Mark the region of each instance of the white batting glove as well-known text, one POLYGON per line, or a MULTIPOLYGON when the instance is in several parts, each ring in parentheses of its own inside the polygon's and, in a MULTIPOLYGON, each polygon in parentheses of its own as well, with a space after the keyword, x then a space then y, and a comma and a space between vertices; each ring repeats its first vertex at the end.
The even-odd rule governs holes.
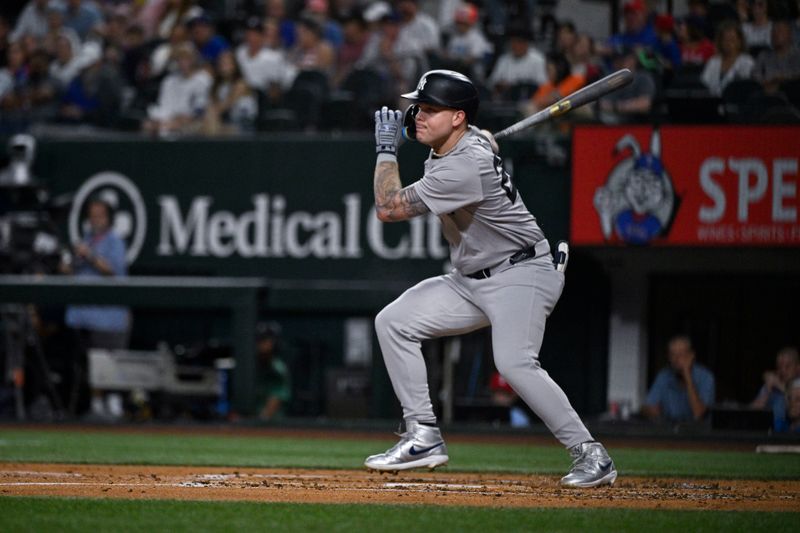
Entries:
POLYGON ((384 105, 381 110, 375 112, 375 125, 376 153, 396 155, 397 149, 402 142, 403 114, 400 110, 391 110, 384 105))

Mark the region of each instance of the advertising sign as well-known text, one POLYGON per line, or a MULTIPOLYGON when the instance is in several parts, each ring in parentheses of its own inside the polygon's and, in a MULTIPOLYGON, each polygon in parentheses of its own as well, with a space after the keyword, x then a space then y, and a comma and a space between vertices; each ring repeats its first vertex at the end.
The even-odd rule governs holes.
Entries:
POLYGON ((574 245, 638 245, 721 246, 800 246, 798 163, 800 159, 800 127, 665 126, 659 129, 648 127, 579 127, 574 131, 572 157, 571 240, 574 245))

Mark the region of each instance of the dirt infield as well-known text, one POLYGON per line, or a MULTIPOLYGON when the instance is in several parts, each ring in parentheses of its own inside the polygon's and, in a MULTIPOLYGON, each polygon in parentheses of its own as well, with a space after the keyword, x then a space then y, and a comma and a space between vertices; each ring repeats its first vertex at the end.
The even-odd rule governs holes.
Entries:
POLYGON ((800 481, 707 480, 695 479, 621 477, 614 486, 598 489, 562 489, 557 486, 558 476, 496 474, 452 473, 445 469, 434 472, 407 472, 396 475, 371 473, 365 471, 186 467, 0 463, 0 495, 90 497, 94 498, 212 500, 309 503, 418 504, 512 507, 640 508, 645 509, 787 511, 800 510, 800 481))

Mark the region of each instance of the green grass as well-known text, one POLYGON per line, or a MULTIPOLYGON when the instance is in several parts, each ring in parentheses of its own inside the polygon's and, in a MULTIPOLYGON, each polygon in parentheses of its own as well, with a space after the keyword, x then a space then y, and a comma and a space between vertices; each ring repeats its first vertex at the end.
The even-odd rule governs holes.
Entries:
POLYGON ((91 531, 205 531, 341 531, 345 532, 378 531, 382 533, 418 531, 549 531, 611 531, 615 532, 706 531, 746 532, 765 531, 772 533, 795 531, 800 517, 798 513, 667 511, 594 509, 525 509, 415 506, 298 504, 237 502, 143 501, 0 497, 0 530, 5 532, 30 531, 42 532, 91 531))
MULTIPOLYGON (((0 461, 124 464, 194 465, 199 466, 346 468, 362 468, 363 457, 382 450, 394 443, 393 439, 324 439, 253 436, 102 432, 94 432, 11 429, 0 432, 0 461)), ((679 476, 752 479, 800 479, 800 459, 795 455, 765 454, 725 451, 660 450, 635 448, 611 448, 611 452, 621 475, 650 476, 679 476)), ((569 468, 570 460, 564 450, 557 446, 451 442, 447 444, 451 460, 449 470, 456 471, 562 474, 569 468)))

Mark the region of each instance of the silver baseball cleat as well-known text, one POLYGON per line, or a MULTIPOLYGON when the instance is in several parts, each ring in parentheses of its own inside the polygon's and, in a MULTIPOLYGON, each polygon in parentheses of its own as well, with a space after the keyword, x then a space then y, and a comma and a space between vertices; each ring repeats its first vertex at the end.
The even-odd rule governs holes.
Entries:
POLYGON ((422 425, 415 421, 407 421, 406 426, 406 431, 400 435, 400 441, 384 453, 369 456, 365 461, 365 467, 372 470, 396 472, 397 471, 418 468, 427 468, 432 469, 446 464, 449 460, 447 449, 440 432, 439 428, 422 425))
POLYGON ((568 474, 561 479, 560 484, 566 487, 588 488, 604 485, 613 485, 617 477, 617 472, 614 464, 604 447, 598 442, 586 442, 570 448, 570 454, 574 460, 568 474))

